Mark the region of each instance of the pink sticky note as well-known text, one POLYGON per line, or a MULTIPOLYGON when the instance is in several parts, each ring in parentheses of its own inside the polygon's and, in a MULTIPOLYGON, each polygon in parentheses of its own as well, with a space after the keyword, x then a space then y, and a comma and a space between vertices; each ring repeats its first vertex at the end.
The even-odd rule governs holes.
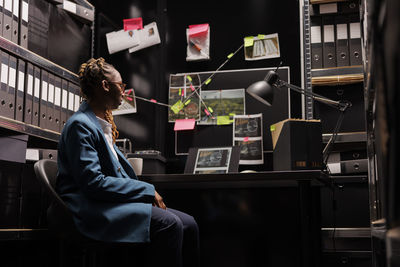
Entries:
POLYGON ((205 112, 208 117, 210 114, 208 110, 206 109, 204 109, 205 112))
POLYGON ((195 119, 178 119, 175 121, 174 130, 174 131, 189 130, 193 130, 195 126, 195 119))
POLYGON ((244 142, 248 142, 249 141, 249 137, 245 137, 243 140, 244 142))
POLYGON ((124 31, 131 30, 143 29, 143 24, 142 19, 140 16, 139 18, 125 19, 123 20, 124 26, 124 31))
POLYGON ((151 102, 156 103, 158 102, 154 99, 150 99, 151 102))
POLYGON ((195 89, 193 85, 191 84, 190 83, 190 87, 192 91, 195 91, 195 89))
POLYGON ((127 100, 132 101, 134 100, 130 97, 126 97, 127 100))
POLYGON ((203 35, 207 34, 209 28, 209 24, 199 24, 195 25, 189 25, 189 29, 188 33, 190 37, 194 37, 203 35))

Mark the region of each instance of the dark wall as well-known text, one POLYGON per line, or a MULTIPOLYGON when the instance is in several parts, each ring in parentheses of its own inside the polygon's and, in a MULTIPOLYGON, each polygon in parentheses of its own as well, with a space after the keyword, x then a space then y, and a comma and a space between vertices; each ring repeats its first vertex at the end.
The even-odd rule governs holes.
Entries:
MULTIPOLYGON (((136 90, 136 95, 148 98, 154 98, 164 103, 168 102, 168 80, 170 74, 182 72, 214 71, 226 60, 226 56, 234 51, 242 45, 244 37, 252 35, 278 33, 280 42, 281 58, 256 61, 245 61, 243 49, 225 65, 224 70, 258 68, 277 66, 281 60, 284 66, 290 66, 291 82, 300 86, 301 79, 300 61, 299 2, 291 0, 269 1, 262 0, 234 1, 186 1, 188 2, 158 0, 144 1, 122 1, 117 8, 113 2, 104 1, 92 1, 97 10, 97 20, 96 27, 98 43, 95 50, 95 55, 104 57, 118 68, 121 72, 123 79, 136 90), (156 20, 160 32, 161 44, 130 54, 125 50, 112 55, 108 54, 105 38, 105 33, 114 30, 123 29, 122 19, 142 16, 144 25, 156 20), (211 60, 199 62, 186 62, 186 29, 190 24, 210 23, 210 54, 211 60), (104 17, 109 17, 108 23, 104 17)), ((167 109, 137 99, 138 113, 131 115, 118 116, 115 120, 122 137, 127 137, 131 139, 135 149, 157 149, 169 158, 174 158, 174 137, 173 124, 167 122, 167 109)), ((295 95, 292 100, 292 117, 301 117, 300 97, 295 95)))

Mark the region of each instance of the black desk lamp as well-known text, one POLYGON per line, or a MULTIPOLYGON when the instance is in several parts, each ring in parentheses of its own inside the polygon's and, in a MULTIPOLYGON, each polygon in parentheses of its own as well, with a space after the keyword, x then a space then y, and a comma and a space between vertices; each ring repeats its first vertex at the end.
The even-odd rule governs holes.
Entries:
POLYGON ((286 86, 292 90, 302 94, 308 97, 310 97, 314 100, 330 106, 340 111, 340 114, 337 122, 331 137, 323 151, 323 166, 326 166, 329 154, 332 146, 336 139, 337 135, 339 131, 346 111, 352 104, 348 101, 336 101, 317 94, 313 92, 309 92, 297 86, 290 84, 285 81, 281 80, 279 76, 276 71, 269 71, 265 77, 264 80, 256 82, 250 85, 246 90, 247 93, 259 101, 266 105, 271 106, 273 101, 274 92, 275 88, 280 88, 286 86))

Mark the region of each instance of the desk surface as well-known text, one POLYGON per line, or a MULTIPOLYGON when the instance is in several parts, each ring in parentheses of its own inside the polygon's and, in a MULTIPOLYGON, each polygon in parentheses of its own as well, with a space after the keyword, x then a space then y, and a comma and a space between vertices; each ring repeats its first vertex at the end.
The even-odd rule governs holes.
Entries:
POLYGON ((267 172, 245 173, 213 174, 148 174, 139 176, 140 180, 155 184, 159 186, 194 186, 198 187, 231 186, 242 186, 246 187, 261 186, 267 187, 284 186, 298 186, 300 181, 304 181, 311 182, 312 185, 321 185, 320 178, 325 175, 319 170, 298 170, 296 171, 273 171, 267 172))

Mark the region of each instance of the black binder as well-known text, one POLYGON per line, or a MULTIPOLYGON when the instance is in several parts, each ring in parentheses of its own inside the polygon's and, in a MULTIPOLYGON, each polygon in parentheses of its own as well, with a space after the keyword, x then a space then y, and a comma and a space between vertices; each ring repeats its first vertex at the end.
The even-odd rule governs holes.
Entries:
POLYGON ((0 115, 9 118, 14 119, 14 111, 13 107, 11 110, 10 105, 14 106, 14 99, 11 99, 11 95, 9 93, 8 82, 9 60, 9 56, 6 52, 2 51, 1 54, 1 88, 0 107, 1 105, 0 115))
POLYGON ((22 47, 27 48, 28 48, 28 25, 29 5, 29 0, 20 0, 20 14, 19 18, 20 26, 20 30, 19 35, 20 33, 19 43, 22 47))
POLYGON ((62 99, 61 82, 61 78, 56 76, 54 78, 54 87, 55 85, 54 92, 54 113, 55 127, 56 131, 61 132, 62 127, 61 120, 61 107, 62 99))
POLYGON ((66 80, 62 79, 61 84, 61 92, 62 90, 61 101, 62 105, 61 106, 61 115, 60 119, 61 119, 60 125, 60 129, 61 131, 67 121, 68 115, 68 83, 66 80))
POLYGON ((3 37, 11 41, 12 41, 12 24, 13 20, 12 7, 13 3, 12 0, 4 0, 3 5, 4 3, 3 10, 3 37))
POLYGON ((9 59, 8 82, 8 86, 9 102, 8 106, 10 114, 12 114, 12 118, 15 119, 16 96, 16 82, 17 74, 16 76, 17 64, 17 58, 13 56, 9 55, 9 59))
POLYGON ((349 56, 349 45, 348 24, 348 20, 346 16, 338 16, 335 18, 336 34, 336 50, 337 66, 339 67, 344 66, 348 66, 350 65, 349 56))
POLYGON ((13 17, 12 26, 12 34, 11 39, 14 43, 18 44, 19 34, 19 1, 21 0, 13 0, 13 14, 12 19, 13 17))
POLYGON ((321 17, 312 17, 311 20, 311 42, 312 64, 312 69, 318 69, 323 68, 323 55, 322 40, 321 21, 321 17))
POLYGON ((73 115, 74 111, 75 92, 75 89, 73 83, 69 82, 68 83, 68 107, 67 116, 67 120, 73 115))
POLYGON ((350 21, 349 25, 350 45, 349 43, 350 51, 350 65, 362 65, 362 60, 361 39, 361 27, 358 14, 350 16, 349 22, 350 21))
POLYGON ((15 116, 15 120, 23 122, 24 110, 24 104, 25 84, 25 80, 26 74, 25 76, 26 71, 25 69, 26 65, 24 61, 22 59, 18 59, 17 64, 17 82, 16 99, 16 103, 15 110, 16 108, 15 116))
POLYGON ((34 69, 32 64, 28 62, 27 61, 25 80, 25 85, 26 83, 25 90, 24 113, 24 122, 30 124, 32 124, 33 104, 33 98, 34 76, 34 69))
POLYGON ((325 68, 329 68, 336 67, 336 58, 335 39, 334 22, 334 18, 330 16, 326 16, 322 18, 323 26, 323 67, 325 68))
POLYGON ((40 107, 40 111, 39 126, 44 129, 48 129, 48 122, 47 124, 48 118, 47 111, 48 91, 48 72, 42 69, 41 74, 41 90, 40 107))
POLYGON ((54 82, 54 75, 50 73, 48 75, 48 96, 47 115, 48 119, 47 121, 48 125, 48 129, 58 132, 58 128, 56 122, 55 124, 54 109, 54 95, 55 91, 54 82))
POLYGON ((34 85, 33 104, 32 123, 33 125, 38 126, 39 126, 40 106, 40 68, 36 66, 34 66, 34 73, 33 71, 34 77, 34 85))

